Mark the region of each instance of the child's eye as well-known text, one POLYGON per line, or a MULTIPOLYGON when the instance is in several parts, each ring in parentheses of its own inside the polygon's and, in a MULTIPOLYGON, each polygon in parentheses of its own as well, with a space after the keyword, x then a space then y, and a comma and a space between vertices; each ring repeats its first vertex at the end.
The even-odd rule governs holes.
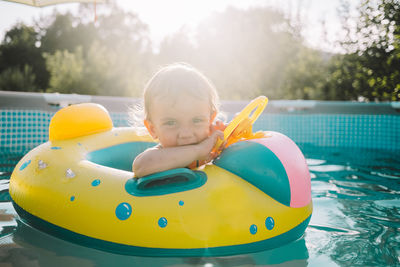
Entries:
POLYGON ((168 126, 172 126, 176 125, 176 121, 172 120, 167 120, 169 121, 165 121, 163 124, 163 125, 168 126))
POLYGON ((204 121, 203 119, 199 118, 194 118, 193 121, 193 123, 200 123, 204 121))

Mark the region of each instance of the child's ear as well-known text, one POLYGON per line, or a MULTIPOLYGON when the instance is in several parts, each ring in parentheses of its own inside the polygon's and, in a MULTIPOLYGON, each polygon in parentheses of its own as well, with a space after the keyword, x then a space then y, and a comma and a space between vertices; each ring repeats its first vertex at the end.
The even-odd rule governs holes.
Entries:
POLYGON ((215 118, 217 113, 215 112, 213 112, 210 117, 210 128, 209 126, 210 130, 210 134, 211 133, 213 132, 215 128, 213 124, 213 122, 215 118))
POLYGON ((218 113, 214 111, 211 116, 210 118, 210 122, 211 124, 214 120, 217 114, 218 113))
POLYGON ((157 139, 157 136, 154 129, 154 125, 150 122, 152 121, 146 120, 144 120, 144 124, 148 131, 152 137, 153 139, 157 139))

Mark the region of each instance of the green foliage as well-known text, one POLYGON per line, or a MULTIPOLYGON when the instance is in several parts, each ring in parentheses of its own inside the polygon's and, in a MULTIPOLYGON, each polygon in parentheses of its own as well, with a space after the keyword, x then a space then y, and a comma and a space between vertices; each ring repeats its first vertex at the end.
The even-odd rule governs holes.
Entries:
POLYGON ((81 86, 82 77, 83 63, 82 48, 77 48, 75 53, 71 53, 66 50, 61 51, 57 50, 53 55, 45 53, 44 55, 51 77, 49 83, 49 87, 48 92, 73 93, 79 93, 86 94, 90 93, 90 89, 81 86))
POLYGON ((291 29, 289 23, 281 13, 268 9, 257 9, 241 10, 231 8, 213 18, 207 23, 201 26, 199 33, 199 44, 202 54, 209 54, 210 58, 205 57, 200 67, 210 66, 210 75, 217 81, 217 85, 222 91, 223 97, 227 98, 246 99, 253 98, 258 95, 263 94, 267 95, 272 99, 281 97, 279 89, 285 78, 284 70, 298 47, 299 41, 294 39, 290 33, 291 29))
POLYGON ((296 53, 286 67, 285 74, 286 79, 283 83, 281 90, 282 93, 281 98, 288 99, 326 99, 327 97, 324 88, 327 81, 328 61, 323 58, 321 52, 305 47, 301 47, 296 53))
POLYGON ((32 70, 32 67, 28 65, 24 65, 22 70, 16 67, 7 68, 7 69, 0 73, 0 90, 19 91, 25 91, 30 92, 39 91, 39 88, 36 87, 35 80, 35 75, 32 70))
POLYGON ((93 94, 106 95, 126 96, 134 94, 138 95, 141 93, 136 89, 140 88, 138 80, 143 76, 142 71, 138 70, 133 71, 132 65, 135 61, 131 56, 118 53, 95 41, 85 55, 81 46, 73 52, 63 51, 57 51, 53 54, 45 54, 48 70, 51 74, 49 85, 48 92, 73 93, 95 95, 93 94), (136 77, 139 73, 140 77, 136 77))
POLYGON ((382 0, 372 1, 369 0, 361 2, 359 9, 359 15, 356 30, 352 33, 349 29, 347 38, 342 42, 342 46, 346 49, 348 53, 342 56, 335 57, 332 62, 329 81, 326 86, 326 89, 331 92, 335 92, 335 96, 331 93, 329 99, 350 99, 355 100, 361 97, 369 101, 396 101, 400 100, 400 4, 398 0, 382 0))
POLYGON ((59 13, 54 13, 52 17, 44 18, 41 22, 41 24, 49 24, 48 26, 41 29, 41 37, 40 39, 42 50, 47 53, 53 53, 58 50, 62 51, 65 50, 72 52, 79 46, 83 48, 86 51, 90 46, 93 41, 97 39, 97 32, 93 23, 83 24, 79 21, 78 17, 74 16, 70 13, 63 14, 59 13))
POLYGON ((284 18, 282 13, 266 8, 261 8, 244 10, 233 8, 229 8, 221 13, 216 13, 198 26, 195 37, 191 38, 183 31, 167 39, 161 45, 158 57, 159 62, 164 63, 184 60, 189 62, 203 71, 215 83, 222 98, 227 99, 250 99, 261 94, 267 95, 272 99, 281 98, 283 82, 288 78, 285 70, 297 52, 302 47, 301 40, 296 37, 294 28, 290 25, 290 21, 284 18))
MULTIPOLYGON (((140 95, 144 81, 149 76, 151 53, 151 46, 148 36, 147 25, 143 24, 135 14, 125 12, 114 5, 110 14, 99 16, 97 24, 92 21, 85 23, 77 16, 68 13, 64 14, 56 13, 49 17, 44 18, 38 23, 40 27, 34 28, 19 24, 9 31, 0 46, 0 72, 15 73, 17 67, 22 74, 24 65, 29 65, 36 79, 32 80, 36 89, 51 92, 90 94, 115 95, 123 96, 140 95)), ((19 89, 15 87, 17 83, 12 86, 4 86, 10 82, 4 81, 2 90, 23 90, 24 86, 19 89)), ((19 84, 25 84, 24 80, 19 84)), ((15 77, 25 77, 21 75, 15 77)))
POLYGON ((198 52, 190 39, 190 31, 184 27, 180 29, 180 30, 173 34, 164 38, 161 42, 159 52, 156 58, 156 64, 160 65, 164 65, 168 64, 172 62, 191 62, 193 63, 196 59, 196 53, 198 56, 198 52))
POLYGON ((148 28, 136 14, 124 11, 111 2, 108 13, 99 16, 96 23, 84 21, 87 5, 81 5, 80 15, 54 13, 38 22, 36 28, 18 24, 7 32, 0 46, 0 90, 36 91, 140 97, 145 83, 159 66, 178 61, 186 61, 203 71, 215 84, 222 99, 251 99, 262 94, 272 99, 312 99, 335 100, 357 100, 361 98, 370 101, 400 100, 400 6, 398 0, 366 0, 361 2, 355 28, 346 24, 351 18, 345 4, 342 8, 342 19, 347 37, 340 44, 347 53, 332 55, 304 46, 301 36, 301 24, 295 24, 280 12, 269 8, 251 8, 246 10, 231 8, 219 13, 215 13, 197 27, 194 33, 185 27, 163 40, 157 53, 153 52, 148 28))
MULTIPOLYGON (((35 77, 35 88, 42 90, 46 88, 49 75, 46 69, 45 62, 42 56, 42 52, 41 48, 36 46, 39 40, 38 33, 31 27, 21 24, 17 24, 16 26, 6 33, 0 48, 0 74, 7 70, 7 73, 15 73, 19 72, 22 76, 20 77, 25 77, 26 71, 26 65, 30 66, 29 72, 31 72, 35 77)), ((23 88, 18 89, 11 87, 15 90, 21 91, 23 88)), ((8 79, 4 73, 2 76, 8 79)), ((21 83, 25 83, 23 80, 21 83)))

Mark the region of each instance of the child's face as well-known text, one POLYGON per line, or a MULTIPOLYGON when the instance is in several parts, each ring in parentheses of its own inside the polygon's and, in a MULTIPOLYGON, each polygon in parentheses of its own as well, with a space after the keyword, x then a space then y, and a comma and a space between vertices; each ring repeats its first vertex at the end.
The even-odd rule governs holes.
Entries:
POLYGON ((210 133, 211 117, 211 109, 208 101, 199 99, 191 96, 180 96, 176 99, 172 100, 164 100, 160 98, 153 100, 149 111, 150 119, 145 123, 148 129, 153 138, 158 138, 160 143, 164 147, 171 147, 185 145, 196 144, 202 141, 208 137, 210 133))

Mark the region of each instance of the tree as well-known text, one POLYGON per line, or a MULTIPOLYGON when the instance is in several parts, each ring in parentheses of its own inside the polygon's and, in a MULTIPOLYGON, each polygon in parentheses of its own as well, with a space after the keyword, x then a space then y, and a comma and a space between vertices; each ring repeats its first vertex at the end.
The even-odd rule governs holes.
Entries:
POLYGON ((196 56, 197 52, 195 47, 193 43, 190 39, 191 32, 186 27, 182 27, 180 30, 168 36, 163 39, 160 45, 159 52, 156 58, 158 64, 164 65, 173 62, 191 62, 192 64, 196 64, 197 57, 196 56))
POLYGON ((299 24, 293 26, 291 21, 285 18, 284 14, 269 8, 256 8, 245 10, 234 8, 227 8, 224 12, 215 13, 197 27, 196 33, 192 39, 186 31, 181 31, 165 39, 161 45, 158 60, 163 63, 185 60, 202 70, 215 84, 222 98, 227 99, 250 99, 262 94, 267 95, 270 99, 289 98, 310 98, 320 96, 315 90, 321 90, 324 74, 321 68, 323 64, 322 56, 319 52, 305 48, 299 34, 299 24))
POLYGON ((88 94, 93 93, 91 89, 92 88, 82 87, 82 80, 83 76, 82 72, 84 65, 83 61, 82 48, 78 47, 74 53, 72 53, 67 50, 62 51, 58 50, 53 54, 44 54, 48 68, 51 75, 48 92, 71 93, 75 93, 88 94))
POLYGON ((329 66, 328 59, 324 59, 320 51, 305 47, 299 49, 288 63, 285 69, 285 78, 281 89, 282 95, 281 97, 285 99, 303 99, 307 100, 312 99, 327 99, 327 92, 324 91, 327 80, 327 76, 326 74, 329 66))
POLYGON ((89 22, 85 24, 80 21, 79 16, 75 16, 70 13, 63 14, 55 12, 52 16, 46 17, 38 22, 40 30, 40 40, 42 51, 48 53, 53 53, 59 50, 61 51, 66 50, 72 53, 78 46, 82 47, 83 51, 87 51, 93 41, 97 39, 97 32, 94 24, 89 22))
MULTIPOLYGON (((107 83, 109 86, 107 91, 103 90, 106 95, 142 96, 141 95, 145 81, 148 77, 151 70, 153 55, 148 26, 142 22, 136 14, 122 10, 117 5, 112 5, 110 14, 99 16, 98 21, 99 25, 97 29, 98 33, 98 42, 100 46, 104 47, 97 56, 109 58, 110 65, 106 66, 104 69, 106 76, 110 78, 107 83)), ((92 50, 92 54, 97 52, 92 50)))
MULTIPOLYGON (((13 79, 20 77, 24 77, 28 79, 31 86, 29 86, 30 90, 36 88, 43 91, 47 86, 49 77, 49 74, 46 69, 45 62, 42 56, 42 51, 39 45, 38 46, 39 38, 38 33, 31 27, 21 24, 17 24, 10 30, 6 34, 0 46, 0 73, 3 73, 2 77, 8 79, 4 73, 5 72, 14 74, 13 79)), ((11 87, 15 90, 20 91, 24 91, 29 90, 25 87, 17 88, 14 79, 14 86, 7 87, 2 90, 11 90, 11 87)), ((26 80, 20 83, 25 84, 26 80)))
POLYGON ((298 42, 290 33, 291 29, 290 25, 281 13, 267 8, 261 8, 244 10, 229 8, 224 12, 215 14, 202 24, 197 31, 198 53, 203 55, 199 60, 199 65, 209 73, 219 89, 223 98, 240 99, 250 99, 263 93, 273 99, 280 97, 279 89, 284 78, 284 69, 298 42))
POLYGON ((4 71, 0 73, 0 90, 9 91, 26 91, 30 92, 39 91, 35 82, 35 75, 32 71, 32 67, 25 65, 21 71, 19 67, 13 67, 5 69, 4 71))
POLYGON ((359 13, 356 30, 352 31, 346 26, 348 34, 346 39, 341 42, 342 46, 347 52, 346 56, 336 57, 332 63, 330 80, 327 86, 328 90, 333 90, 333 88, 339 88, 342 92, 336 95, 336 99, 356 99, 360 97, 370 101, 396 101, 400 100, 400 2, 397 0, 368 0, 362 1, 358 9, 359 13))
POLYGON ((70 14, 63 15, 55 13, 55 18, 48 28, 43 28, 44 37, 42 39, 46 51, 49 51, 45 54, 48 69, 51 75, 48 91, 54 92, 127 96, 137 96, 141 94, 144 81, 149 71, 151 55, 151 44, 148 37, 148 29, 135 14, 124 11, 113 5, 111 13, 99 16, 95 28, 92 21, 87 23, 91 25, 82 24, 83 22, 70 14), (60 43, 65 40, 64 44, 60 43))

